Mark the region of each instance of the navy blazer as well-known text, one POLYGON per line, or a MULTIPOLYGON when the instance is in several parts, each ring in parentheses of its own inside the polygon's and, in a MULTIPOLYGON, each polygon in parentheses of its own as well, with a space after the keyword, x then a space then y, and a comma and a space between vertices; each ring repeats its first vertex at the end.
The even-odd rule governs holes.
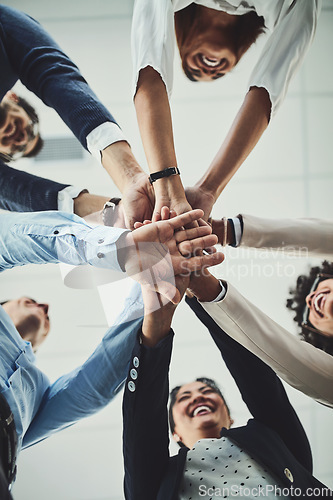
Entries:
MULTIPOLYGON (((300 488, 305 495, 306 488, 325 488, 325 486, 312 476, 312 457, 308 439, 279 379, 271 368, 227 335, 212 319, 195 299, 186 299, 188 303, 200 320, 208 329, 239 389, 246 404, 253 417, 245 426, 232 429, 221 429, 221 436, 228 436, 252 456, 269 468, 284 488, 300 488)), ((125 388, 123 407, 124 428, 123 445, 125 472, 124 487, 126 500, 176 500, 183 475, 184 466, 188 449, 182 447, 177 455, 170 458, 168 449, 169 441, 167 407, 169 391, 168 373, 172 349, 173 332, 153 348, 148 348, 137 342, 134 348, 131 367, 125 388)))
MULTIPOLYGON (((112 115, 98 99, 76 66, 38 22, 22 12, 4 5, 0 5, 0 101, 18 80, 43 101, 47 105, 55 110, 79 140, 84 148, 87 148, 86 138, 89 133, 103 123, 108 122, 117 123, 112 115)), ((58 210, 57 200, 58 192, 67 186, 20 171, 13 169, 0 162, 0 208, 13 211, 33 211, 58 210)))
POLYGON ((58 210, 58 193, 68 185, 42 178, 17 169, 11 168, 0 160, 0 208, 6 210, 24 212, 52 210, 58 210))

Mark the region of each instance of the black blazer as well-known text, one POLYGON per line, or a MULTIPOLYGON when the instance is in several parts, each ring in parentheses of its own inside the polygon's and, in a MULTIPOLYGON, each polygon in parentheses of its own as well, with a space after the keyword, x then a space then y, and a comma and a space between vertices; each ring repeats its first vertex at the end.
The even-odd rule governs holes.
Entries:
MULTIPOLYGON (((245 426, 228 430, 223 428, 220 436, 227 436, 237 443, 256 459, 267 466, 278 479, 282 487, 299 488, 306 495, 306 488, 324 488, 326 487, 312 476, 312 458, 309 443, 303 428, 293 408, 290 403, 280 380, 268 366, 227 335, 212 319, 195 299, 185 299, 198 317, 209 330, 253 417, 245 426)), ((137 342, 133 351, 132 364, 125 388, 123 407, 124 428, 123 443, 125 470, 125 496, 127 500, 176 500, 182 476, 188 448, 182 448, 176 456, 170 458, 168 448, 169 442, 168 431, 167 406, 169 389, 168 374, 172 349, 173 331, 154 348, 146 348, 137 342)))

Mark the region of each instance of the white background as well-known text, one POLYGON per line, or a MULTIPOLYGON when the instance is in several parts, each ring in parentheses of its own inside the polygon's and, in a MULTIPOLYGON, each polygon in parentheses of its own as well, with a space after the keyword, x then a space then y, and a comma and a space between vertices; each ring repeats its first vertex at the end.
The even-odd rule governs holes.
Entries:
MULTIPOLYGON (((308 54, 305 63, 291 84, 286 101, 255 150, 241 168, 216 204, 213 213, 216 217, 236 215, 241 212, 270 217, 299 217, 306 216, 328 218, 332 216, 333 171, 332 166, 332 89, 333 4, 331 0, 325 0, 315 41, 308 54)), ((80 68, 83 74, 102 101, 112 112, 128 137, 136 156, 146 170, 146 165, 131 98, 131 76, 130 31, 132 0, 101 0, 73 2, 62 0, 11 0, 4 3, 25 11, 39 20, 80 68)), ((122 498, 121 413, 121 395, 110 406, 96 415, 20 454, 18 476, 13 492, 15 500, 114 500, 122 498)), ((53 380, 83 362, 99 341, 108 326, 100 297, 100 290, 72 290, 64 287, 58 265, 27 267, 6 272, 1 277, 0 293, 3 299, 25 295, 50 303, 52 331, 38 355, 38 364, 53 380)), ((208 166, 222 141, 243 99, 249 74, 264 42, 264 37, 244 58, 234 72, 220 82, 193 84, 185 79, 176 60, 174 94, 172 100, 173 121, 178 160, 184 185, 193 185, 208 166)), ((206 375, 220 380, 237 426, 245 423, 249 415, 210 338, 183 303, 179 308, 174 323, 176 338, 171 375, 171 384, 186 382, 197 376, 206 375)), ((217 271, 218 275, 228 279, 258 306, 292 332, 296 331, 289 313, 284 306, 288 289, 294 282, 297 275, 307 269, 307 260, 234 260, 231 255, 228 265, 222 264, 217 271), (237 264, 257 264, 247 276, 237 278, 237 264), (289 266, 287 276, 277 276, 277 261, 289 266)), ((332 412, 292 389, 286 388, 307 432, 313 449, 315 476, 333 488, 332 461, 333 457, 332 412)), ((83 162, 39 164, 26 160, 16 166, 42 176, 88 188, 91 192, 113 196, 118 192, 100 165, 88 156, 83 162)), ((46 137, 67 136, 71 133, 54 112, 29 95, 40 113, 42 134, 46 137)), ((111 291, 108 313, 120 311, 119 283, 111 291)), ((16 90, 26 97, 29 93, 18 85, 16 90)))

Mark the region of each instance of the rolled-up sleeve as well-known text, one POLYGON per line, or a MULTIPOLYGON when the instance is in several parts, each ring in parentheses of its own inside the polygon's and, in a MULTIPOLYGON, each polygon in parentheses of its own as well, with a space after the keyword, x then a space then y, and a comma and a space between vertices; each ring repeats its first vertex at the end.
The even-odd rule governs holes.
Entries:
POLYGON ((140 70, 150 66, 159 73, 166 87, 169 97, 172 91, 173 75, 174 43, 174 13, 171 0, 136 0, 134 7, 132 25, 132 49, 133 71, 133 97, 135 96, 140 70))

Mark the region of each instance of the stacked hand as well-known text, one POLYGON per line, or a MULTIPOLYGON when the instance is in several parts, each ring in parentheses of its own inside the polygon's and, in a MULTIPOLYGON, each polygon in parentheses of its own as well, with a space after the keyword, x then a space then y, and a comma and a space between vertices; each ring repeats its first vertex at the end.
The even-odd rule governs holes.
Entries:
POLYGON ((194 210, 178 216, 173 213, 170 219, 170 209, 164 207, 161 211, 162 220, 154 223, 147 221, 135 224, 136 229, 131 233, 127 234, 124 246, 125 258, 125 269, 128 274, 143 285, 147 285, 164 296, 173 303, 179 303, 181 295, 176 285, 175 276, 180 275, 189 276, 192 271, 219 264, 223 259, 223 254, 215 251, 213 247, 217 242, 217 237, 211 234, 211 227, 206 224, 184 230, 183 227, 199 220, 204 213, 200 210, 194 210), (201 251, 207 248, 211 249, 209 255, 203 255, 201 251))

